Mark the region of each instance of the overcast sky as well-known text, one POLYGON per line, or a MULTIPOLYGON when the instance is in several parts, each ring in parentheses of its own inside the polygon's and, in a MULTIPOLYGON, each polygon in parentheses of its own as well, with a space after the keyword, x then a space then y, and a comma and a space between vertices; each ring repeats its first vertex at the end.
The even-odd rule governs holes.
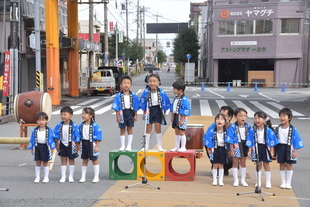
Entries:
MULTIPOLYGON (((207 0, 145 0, 139 0, 141 6, 145 6, 146 10, 145 15, 146 23, 156 23, 156 15, 158 15, 158 23, 170 23, 189 22, 190 2, 200 2, 202 3, 207 0)), ((118 23, 118 27, 120 31, 124 31, 124 35, 126 32, 126 19, 125 10, 121 10, 121 4, 125 4, 125 0, 110 0, 108 7, 108 22, 113 21, 115 26, 116 20, 118 23), (115 7, 117 2, 117 8, 115 7)), ((136 30, 137 26, 135 21, 137 13, 137 6, 138 0, 128 0, 129 16, 128 20, 129 30, 129 38, 136 38, 136 30)), ((89 16, 88 11, 88 4, 79 4, 78 10, 79 12, 79 20, 88 20, 89 16)), ((96 14, 96 19, 103 24, 104 20, 103 4, 94 4, 94 11, 96 14)), ((176 36, 176 34, 158 34, 158 38, 161 43, 165 46, 167 41, 171 42, 176 36)), ((155 34, 146 34, 146 38, 151 38, 155 39, 155 34)), ((171 48, 165 48, 164 46, 164 50, 168 55, 171 51, 171 48)), ((104 31, 104 28, 102 24, 102 31, 104 31)), ((93 0, 94 2, 99 0, 93 0)))

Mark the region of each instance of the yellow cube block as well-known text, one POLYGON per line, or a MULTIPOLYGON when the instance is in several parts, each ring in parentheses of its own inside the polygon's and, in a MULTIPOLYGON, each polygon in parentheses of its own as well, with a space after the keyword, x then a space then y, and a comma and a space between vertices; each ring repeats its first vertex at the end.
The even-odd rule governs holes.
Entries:
POLYGON ((165 152, 160 152, 157 150, 150 149, 152 150, 147 150, 144 154, 144 151, 139 151, 137 154, 137 171, 138 179, 142 179, 143 176, 144 178, 144 169, 145 171, 145 175, 148 180, 165 180, 165 152))

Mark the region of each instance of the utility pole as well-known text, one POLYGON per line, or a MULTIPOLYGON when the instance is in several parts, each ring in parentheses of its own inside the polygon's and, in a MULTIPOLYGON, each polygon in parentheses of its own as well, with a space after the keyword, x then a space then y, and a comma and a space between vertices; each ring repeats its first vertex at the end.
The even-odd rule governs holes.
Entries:
MULTIPOLYGON (((93 41, 93 15, 94 17, 93 8, 93 0, 89 0, 89 41, 91 45, 93 41)), ((88 83, 88 88, 90 88, 90 83, 92 79, 92 75, 93 57, 93 52, 91 49, 88 53, 88 66, 89 70, 88 83)))
POLYGON ((129 38, 128 34, 129 36, 128 31, 128 0, 126 0, 126 35, 127 43, 128 43, 129 38))
POLYGON ((142 13, 144 13, 144 7, 141 6, 139 10, 140 12, 140 20, 139 18, 140 22, 140 45, 142 45, 143 37, 143 32, 142 34, 143 26, 143 22, 142 13))
POLYGON ((145 55, 145 49, 146 51, 145 47, 146 49, 145 44, 145 5, 143 8, 143 45, 144 51, 143 49, 144 52, 143 59, 145 63, 145 58, 146 60, 145 55))
POLYGON ((139 0, 137 0, 137 31, 136 38, 136 42, 139 43, 139 12, 140 14, 139 6, 140 8, 139 4, 139 0))
MULTIPOLYGON (((156 60, 155 58, 156 62, 156 64, 158 68, 158 33, 156 33, 156 60)), ((156 23, 158 23, 158 17, 163 17, 159 15, 158 16, 158 12, 156 16, 155 14, 156 18, 156 23)))
POLYGON ((115 59, 115 66, 118 66, 118 36, 117 21, 115 24, 115 49, 116 47, 115 52, 116 50, 115 59))
POLYGON ((108 10, 107 5, 109 2, 109 0, 104 0, 104 28, 104 34, 105 32, 104 36, 105 50, 104 58, 105 56, 105 64, 103 65, 108 66, 109 64, 109 58, 108 60, 109 55, 108 38, 108 18, 107 14, 108 10))

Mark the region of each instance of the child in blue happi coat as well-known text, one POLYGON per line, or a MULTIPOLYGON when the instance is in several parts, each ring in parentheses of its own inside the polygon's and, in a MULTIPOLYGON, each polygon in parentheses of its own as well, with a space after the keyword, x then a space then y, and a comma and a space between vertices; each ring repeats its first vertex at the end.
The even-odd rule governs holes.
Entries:
POLYGON ((170 151, 175 151, 182 152, 186 151, 186 140, 185 131, 187 127, 187 117, 190 116, 191 109, 188 97, 184 95, 185 87, 186 87, 183 81, 177 81, 173 83, 173 91, 176 96, 175 96, 173 101, 170 107, 171 115, 172 128, 176 129, 175 130, 175 146, 172 150, 171 148, 170 151), (181 148, 179 148, 180 144, 181 141, 181 148))
POLYGON ((102 131, 100 127, 95 121, 95 114, 94 110, 90 107, 89 107, 82 109, 82 118, 84 121, 80 124, 79 129, 80 136, 82 144, 82 146, 81 151, 82 149, 81 159, 83 159, 82 166, 82 174, 81 178, 79 182, 82 183, 86 181, 86 174, 88 162, 90 160, 92 161, 94 169, 94 178, 92 182, 95 183, 99 182, 99 164, 98 160, 99 152, 99 145, 102 140, 102 131))
POLYGON ((261 111, 259 111, 254 114, 254 125, 249 132, 249 134, 246 141, 246 145, 249 147, 248 156, 251 157, 252 161, 257 162, 259 166, 259 170, 256 174, 258 182, 256 185, 261 186, 261 169, 263 164, 265 172, 266 183, 265 188, 271 188, 271 173, 269 164, 272 160, 274 153, 274 146, 278 144, 278 141, 272 127, 272 125, 269 119, 267 121, 267 114, 261 111))
POLYGON ((280 188, 284 188, 291 189, 291 182, 293 174, 293 164, 297 164, 297 154, 298 150, 304 147, 302 140, 296 128, 292 124, 291 126, 291 121, 293 116, 292 111, 288 108, 284 108, 279 111, 279 119, 281 123, 275 130, 279 143, 276 147, 276 156, 280 167, 280 171, 281 183, 280 188))
POLYGON ((145 150, 148 150, 150 138, 152 130, 152 124, 155 124, 155 129, 157 141, 157 146, 159 151, 165 151, 162 147, 162 140, 161 125, 166 125, 165 115, 166 111, 170 108, 170 100, 166 94, 164 90, 160 89, 158 86, 160 83, 160 79, 158 74, 151 74, 148 79, 148 87, 145 89, 140 98, 140 107, 144 112, 143 118, 145 121, 146 126, 145 143, 145 150))
POLYGON ((224 185, 223 181, 224 171, 224 165, 228 163, 227 147, 226 140, 227 131, 225 126, 226 122, 226 116, 223 114, 218 114, 215 118, 214 124, 211 124, 211 125, 208 129, 204 135, 203 140, 204 145, 207 147, 208 152, 211 163, 213 164, 212 173, 213 180, 212 185, 217 185, 217 171, 219 168, 219 180, 218 184, 222 186, 224 185))
POLYGON ((69 183, 75 182, 73 177, 75 169, 75 160, 78 156, 79 147, 80 141, 79 132, 79 128, 77 124, 71 120, 73 113, 73 109, 69 106, 65 106, 60 110, 61 116, 61 121, 55 126, 54 131, 54 137, 56 140, 57 147, 56 148, 60 157, 61 163, 61 179, 58 181, 61 183, 65 182, 66 178, 67 163, 69 159, 69 183))
POLYGON ((47 126, 48 120, 48 115, 44 112, 38 112, 36 115, 36 119, 39 126, 35 128, 32 132, 28 146, 29 150, 30 149, 33 156, 33 160, 36 161, 35 171, 35 175, 36 177, 34 181, 34 183, 39 183, 40 181, 40 168, 42 163, 43 163, 44 169, 44 178, 42 182, 44 183, 48 183, 49 181, 49 168, 48 161, 52 159, 52 154, 51 150, 57 147, 56 146, 56 145, 53 133, 53 130, 49 127, 47 126))
POLYGON ((119 126, 120 130, 120 140, 121 146, 118 151, 130 151, 131 149, 132 142, 133 138, 133 130, 134 124, 137 120, 137 112, 139 109, 139 99, 137 95, 131 91, 130 90, 131 84, 132 86, 132 81, 130 77, 128 76, 123 76, 121 80, 120 88, 123 90, 117 94, 114 99, 114 102, 112 103, 112 107, 116 112, 116 120, 119 126), (125 138, 126 128, 127 126, 128 140, 128 141, 126 149, 125 148, 125 138))
POLYGON ((231 125, 228 131, 227 138, 227 142, 230 143, 230 154, 233 159, 232 174, 233 172, 234 181, 233 186, 236 187, 239 185, 238 172, 238 167, 240 163, 241 171, 241 185, 244 186, 248 186, 248 185, 245 181, 247 171, 246 168, 246 158, 248 155, 248 148, 246 145, 246 139, 251 128, 251 127, 246 121, 247 115, 247 111, 243 108, 237 108, 234 112, 234 116, 237 121, 231 125))

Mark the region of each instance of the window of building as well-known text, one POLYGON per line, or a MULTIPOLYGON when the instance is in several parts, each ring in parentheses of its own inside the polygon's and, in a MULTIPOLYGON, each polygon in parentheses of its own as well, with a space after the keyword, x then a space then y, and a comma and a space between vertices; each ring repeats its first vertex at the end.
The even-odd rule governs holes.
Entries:
POLYGON ((234 21, 219 21, 218 34, 221 35, 234 35, 234 21))
POLYGON ((269 34, 273 32, 273 20, 271 19, 266 19, 262 20, 256 20, 255 31, 256 34, 269 34))
POLYGON ((237 35, 248 34, 253 34, 253 20, 237 20, 236 23, 237 24, 236 33, 237 35))
POLYGON ((281 19, 281 33, 294 34, 299 34, 299 19, 281 19))

